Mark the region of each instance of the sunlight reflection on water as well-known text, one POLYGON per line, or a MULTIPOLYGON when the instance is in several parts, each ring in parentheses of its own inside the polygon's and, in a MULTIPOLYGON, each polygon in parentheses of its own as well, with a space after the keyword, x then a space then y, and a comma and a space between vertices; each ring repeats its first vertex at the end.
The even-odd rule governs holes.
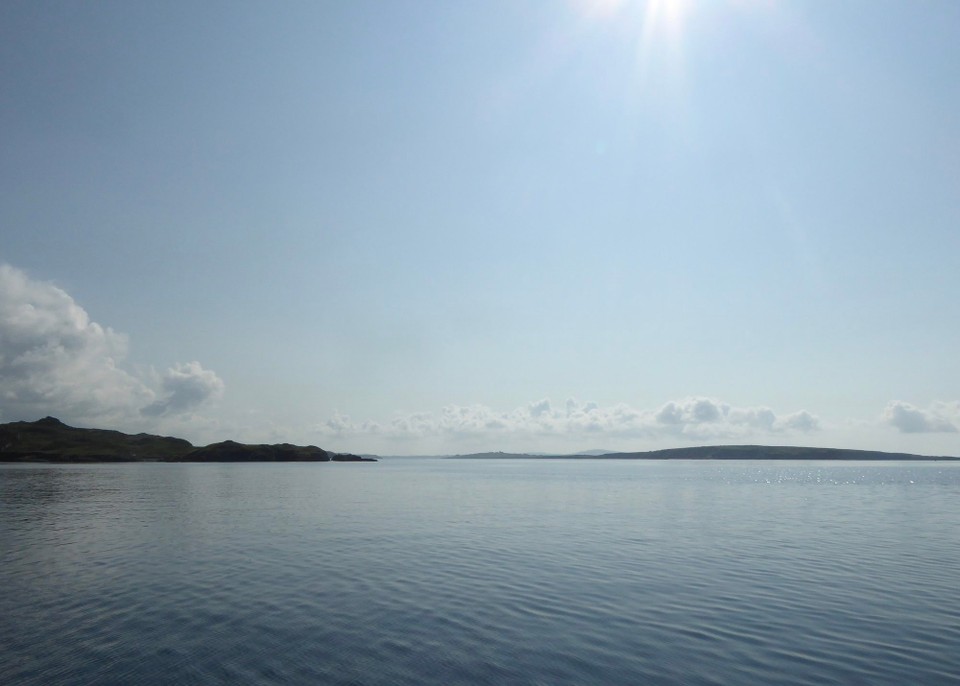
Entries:
POLYGON ((0 647, 0 676, 6 684, 207 682, 415 684, 432 683, 872 683, 957 683, 960 678, 960 601, 957 596, 960 466, 941 463, 710 463, 522 461, 480 462, 401 459, 361 465, 180 465, 0 466, 0 647))

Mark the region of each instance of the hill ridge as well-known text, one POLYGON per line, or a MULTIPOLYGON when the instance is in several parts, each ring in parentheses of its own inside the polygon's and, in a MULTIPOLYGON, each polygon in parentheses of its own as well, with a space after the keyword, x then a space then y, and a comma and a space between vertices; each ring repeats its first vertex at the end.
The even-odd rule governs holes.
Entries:
POLYGON ((960 460, 958 456, 926 456, 908 453, 876 451, 855 449, 790 446, 769 446, 757 444, 738 445, 711 445, 662 449, 649 451, 623 452, 612 452, 598 455, 590 454, 559 454, 553 455, 514 453, 497 453, 491 452, 445 456, 449 459, 539 459, 562 460, 639 460, 643 459, 668 460, 786 460, 882 461, 960 460))
POLYGON ((33 422, 23 421, 0 424, 0 462, 54 462, 77 463, 120 462, 272 462, 280 461, 343 462, 377 461, 346 453, 338 453, 311 446, 299 446, 287 443, 279 444, 244 444, 229 440, 200 447, 195 446, 185 439, 144 433, 128 434, 116 430, 72 427, 53 416, 48 416, 33 422))

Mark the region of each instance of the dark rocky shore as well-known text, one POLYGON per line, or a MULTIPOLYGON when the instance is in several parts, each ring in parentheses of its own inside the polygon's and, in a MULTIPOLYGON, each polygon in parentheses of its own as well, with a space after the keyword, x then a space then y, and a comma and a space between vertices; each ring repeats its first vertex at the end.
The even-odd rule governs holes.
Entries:
POLYGON ((143 433, 133 435, 111 430, 77 428, 69 426, 54 417, 47 417, 34 422, 14 422, 0 425, 0 462, 45 462, 68 463, 141 462, 368 462, 376 460, 355 455, 330 452, 314 446, 300 446, 289 444, 243 444, 228 440, 198 448, 182 438, 159 436, 143 433))

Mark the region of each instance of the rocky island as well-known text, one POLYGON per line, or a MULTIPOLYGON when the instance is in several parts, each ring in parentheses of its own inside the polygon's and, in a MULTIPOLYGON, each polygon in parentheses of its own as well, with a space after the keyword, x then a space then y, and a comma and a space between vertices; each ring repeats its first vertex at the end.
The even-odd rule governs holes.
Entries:
POLYGON ((197 447, 184 439, 142 433, 133 435, 111 430, 79 428, 69 426, 54 417, 47 417, 34 422, 14 422, 0 425, 0 462, 46 462, 69 463, 132 462, 325 462, 368 462, 377 460, 351 454, 335 453, 313 446, 299 446, 285 443, 272 445, 264 444, 251 445, 228 441, 197 447))

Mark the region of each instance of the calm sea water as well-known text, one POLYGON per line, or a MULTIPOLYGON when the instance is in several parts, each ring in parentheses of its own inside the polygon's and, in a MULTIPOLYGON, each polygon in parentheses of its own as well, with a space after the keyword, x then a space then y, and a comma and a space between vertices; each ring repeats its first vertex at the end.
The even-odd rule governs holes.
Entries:
POLYGON ((960 684, 960 463, 886 463, 463 461, 401 459, 372 464, 0 466, 0 682, 7 684, 818 684, 960 684))

